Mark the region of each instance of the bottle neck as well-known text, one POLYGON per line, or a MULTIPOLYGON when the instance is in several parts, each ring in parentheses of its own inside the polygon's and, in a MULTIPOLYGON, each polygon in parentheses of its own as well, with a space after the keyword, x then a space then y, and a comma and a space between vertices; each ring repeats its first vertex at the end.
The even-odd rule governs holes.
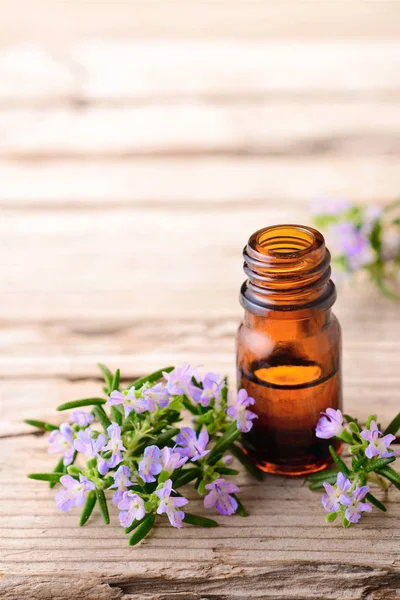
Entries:
POLYGON ((253 234, 244 250, 244 270, 248 278, 242 286, 240 299, 244 308, 252 314, 260 316, 272 316, 275 312, 279 313, 279 318, 308 318, 316 311, 330 309, 336 298, 335 286, 331 280, 330 254, 325 245, 323 236, 315 229, 296 225, 282 225, 265 228, 253 234))

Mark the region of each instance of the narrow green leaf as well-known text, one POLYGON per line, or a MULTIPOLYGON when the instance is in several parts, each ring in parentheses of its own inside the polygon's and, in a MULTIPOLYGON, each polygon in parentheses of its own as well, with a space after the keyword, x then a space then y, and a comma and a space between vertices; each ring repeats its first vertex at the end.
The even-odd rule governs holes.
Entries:
POLYGON ((229 450, 239 461, 254 478, 260 481, 264 480, 263 479, 263 472, 259 469, 256 466, 246 453, 236 444, 232 444, 229 446, 229 450))
POLYGON ((109 513, 106 498, 103 490, 98 488, 96 488, 96 492, 97 500, 98 502, 101 515, 104 521, 107 526, 110 522, 110 520, 109 513))
POLYGON ((226 467, 217 467, 216 469, 220 475, 228 475, 234 476, 239 474, 240 472, 240 471, 226 467))
POLYGON ((384 435, 391 434, 396 435, 400 429, 400 413, 398 413, 386 428, 384 432, 384 435))
POLYGON ((154 524, 155 520, 155 514, 152 513, 146 516, 141 523, 137 526, 135 532, 131 537, 128 544, 132 546, 136 545, 144 539, 148 534, 151 530, 154 524))
POLYGON ((128 386, 129 388, 133 387, 134 389, 138 389, 142 387, 146 383, 153 383, 157 381, 163 377, 163 371, 168 373, 174 370, 174 367, 170 366, 156 371, 148 375, 138 379, 133 382, 128 386))
POLYGON ((342 471, 345 475, 349 476, 350 475, 350 471, 346 465, 338 455, 332 445, 329 446, 329 451, 334 461, 337 465, 338 466, 340 471, 342 471))
POLYGON ((122 413, 118 410, 117 406, 111 406, 110 411, 112 420, 118 424, 120 426, 122 426, 123 421, 123 417, 122 413))
POLYGON ((365 497, 371 504, 373 504, 379 509, 384 512, 387 512, 387 510, 384 504, 381 502, 374 496, 370 493, 367 493, 365 497))
POLYGON ((92 490, 88 493, 85 504, 82 511, 79 523, 80 526, 82 526, 87 522, 93 511, 97 499, 95 490, 92 490))
POLYGON ((159 448, 165 445, 174 437, 180 432, 179 428, 174 427, 167 430, 160 434, 156 439, 155 446, 156 444, 159 448))
POLYGON ((232 423, 232 424, 220 438, 219 438, 214 447, 206 459, 206 462, 211 465, 214 464, 216 454, 222 453, 239 437, 240 433, 236 426, 236 423, 232 423))
POLYGON ((198 415, 199 413, 199 407, 198 405, 194 405, 186 396, 183 396, 182 402, 184 407, 190 412, 195 415, 198 415))
POLYGON ((185 518, 184 516, 183 522, 196 526, 210 528, 214 527, 218 527, 218 522, 212 519, 188 513, 185 513, 185 518))
POLYGON ((380 469, 379 469, 378 473, 386 478, 393 483, 393 485, 399 489, 400 489, 400 474, 396 472, 393 468, 387 466, 380 469))
POLYGON ((102 363, 97 363, 97 365, 101 371, 104 378, 104 380, 106 384, 106 389, 105 393, 109 394, 112 390, 112 385, 113 377, 112 373, 108 367, 102 363))
POLYGON ((370 414, 366 422, 366 429, 369 429, 370 425, 373 419, 375 421, 377 420, 377 416, 374 414, 370 414))
POLYGON ((318 481, 322 480, 325 481, 327 477, 336 477, 338 473, 339 472, 335 469, 327 469, 314 473, 307 476, 307 481, 313 482, 314 481, 318 481))
POLYGON ((246 509, 236 494, 232 494, 232 495, 236 500, 238 504, 235 515, 236 514, 237 514, 242 517, 247 517, 248 515, 248 513, 246 509))
POLYGON ((324 488, 323 484, 326 482, 327 483, 334 484, 336 481, 336 476, 329 476, 322 480, 317 480, 310 483, 309 488, 309 489, 314 491, 317 490, 322 489, 324 488))
POLYGON ((52 473, 36 473, 28 474, 27 477, 31 479, 45 481, 58 483, 61 476, 62 477, 65 473, 63 472, 54 472, 52 473))
POLYGON ((42 421, 29 419, 25 419, 24 422, 29 425, 37 428, 43 431, 49 431, 58 430, 59 427, 55 425, 42 421))
POLYGON ((59 405, 56 409, 57 411, 61 411, 73 409, 85 406, 89 406, 102 405, 106 403, 106 399, 95 397, 91 398, 87 398, 69 402, 59 405))
POLYGON ((94 406, 94 407, 92 411, 93 415, 95 416, 102 426, 105 432, 107 429, 111 424, 111 422, 104 410, 102 406, 94 406))
POLYGON ((189 483, 195 479, 201 474, 201 470, 198 468, 189 468, 191 469, 186 469, 182 471, 178 472, 175 479, 173 477, 173 483, 174 489, 178 489, 180 487, 189 483))
POLYGON ((342 524, 344 528, 346 528, 350 527, 351 523, 351 522, 347 520, 343 515, 342 518, 342 524))
POLYGON ((325 518, 326 522, 331 523, 335 521, 338 515, 338 513, 336 512, 328 514, 325 518))
POLYGON ((120 379, 120 369, 117 369, 114 375, 111 385, 111 391, 117 390, 119 389, 120 379))
POLYGON ((134 530, 135 529, 146 519, 148 515, 146 515, 140 520, 134 520, 132 524, 129 527, 124 529, 125 534, 127 534, 134 530))
POLYGON ((350 422, 349 425, 349 427, 352 432, 352 433, 359 434, 360 430, 358 425, 354 422, 350 422))
POLYGON ((366 465, 365 468, 365 472, 377 471, 391 463, 395 461, 397 457, 392 457, 388 458, 381 458, 373 460, 366 465))
MULTIPOLYGON (((63 461, 63 457, 62 456, 53 470, 53 473, 61 473, 66 474, 68 468, 64 465, 63 461)), ((49 482, 49 486, 51 490, 53 488, 57 485, 58 481, 51 481, 53 482, 49 482)))
POLYGON ((353 423, 351 422, 358 424, 358 420, 355 418, 354 418, 347 414, 345 414, 343 415, 348 424, 353 423))

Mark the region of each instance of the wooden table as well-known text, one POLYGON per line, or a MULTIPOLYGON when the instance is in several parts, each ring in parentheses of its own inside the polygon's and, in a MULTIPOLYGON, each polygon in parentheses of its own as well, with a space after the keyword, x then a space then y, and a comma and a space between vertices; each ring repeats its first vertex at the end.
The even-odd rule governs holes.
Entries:
MULTIPOLYGON (((388 516, 375 511, 349 530, 325 524, 319 494, 309 491, 302 480, 268 477, 262 485, 241 474, 240 484, 250 517, 218 517, 220 527, 211 532, 186 526, 179 532, 162 523, 140 547, 129 548, 114 511, 108 528, 97 514, 85 528, 78 528, 76 511, 62 515, 54 508, 53 493, 46 485, 24 478, 27 472, 50 470, 54 462, 43 439, 21 422, 26 417, 61 421, 54 407, 63 401, 98 393, 101 380, 94 364, 99 360, 121 369, 127 380, 164 365, 187 361, 234 376, 234 334, 242 313, 236 297, 243 277, 241 251, 250 233, 264 225, 288 221, 310 223, 309 203, 316 198, 345 196, 362 203, 391 201, 400 191, 399 95, 400 85, 399 2, 303 2, 239 2, 98 2, 95 10, 86 3, 34 0, 31 14, 20 0, 3 5, 0 27, 0 273, 1 282, 0 359, 1 418, 0 423, 0 595, 1 599, 242 600, 246 599, 389 600, 400 599, 400 495, 390 492, 388 516)), ((344 408, 361 419, 376 410, 385 424, 399 409, 400 308, 379 297, 365 282, 341 291, 336 311, 344 328, 344 408)), ((195 511, 203 512, 201 502, 192 495, 195 511)))

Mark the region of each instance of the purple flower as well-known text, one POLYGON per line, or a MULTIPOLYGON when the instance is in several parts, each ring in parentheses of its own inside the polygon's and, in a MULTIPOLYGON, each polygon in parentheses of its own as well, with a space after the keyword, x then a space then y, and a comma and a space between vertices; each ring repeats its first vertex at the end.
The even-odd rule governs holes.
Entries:
POLYGON ((116 390, 113 391, 110 396, 106 403, 107 406, 118 405, 123 405, 125 417, 129 415, 132 410, 139 414, 147 410, 147 404, 143 398, 137 398, 135 394, 135 390, 133 387, 128 391, 120 392, 116 390))
POLYGON ((199 460, 211 451, 205 449, 209 440, 209 436, 207 430, 202 430, 197 438, 194 430, 189 427, 183 427, 180 431, 176 438, 176 444, 184 448, 176 448, 177 452, 184 457, 189 457, 193 461, 199 460))
POLYGON ((97 437, 92 437, 95 432, 88 427, 84 430, 80 430, 77 434, 77 438, 74 442, 74 448, 79 452, 89 457, 99 457, 99 453, 102 449, 105 444, 106 440, 106 436, 103 434, 98 435, 97 437))
POLYGON ((372 419, 369 429, 363 429, 360 435, 363 439, 369 442, 369 444, 365 451, 365 455, 369 458, 372 458, 378 456, 382 458, 389 458, 394 456, 394 452, 388 449, 389 446, 396 438, 393 434, 388 434, 382 437, 381 433, 378 429, 376 422, 372 419))
POLYGON ((110 439, 106 445, 102 449, 104 452, 111 451, 111 457, 107 460, 107 464, 108 468, 113 468, 117 466, 122 460, 122 451, 126 451, 126 450, 121 439, 121 428, 117 423, 113 423, 107 428, 107 432, 110 439))
POLYGON ((157 446, 153 445, 146 448, 144 452, 144 456, 143 460, 139 464, 139 473, 142 479, 147 483, 156 481, 154 475, 158 475, 162 469, 161 465, 159 461, 161 455, 161 451, 157 446))
POLYGON ((326 493, 327 494, 322 496, 322 503, 324 508, 329 512, 335 512, 339 509, 340 505, 340 500, 341 495, 348 491, 351 487, 351 483, 341 471, 337 476, 336 484, 333 486, 327 482, 323 483, 326 493))
POLYGON ((163 372, 163 376, 167 381, 167 389, 170 395, 177 395, 184 394, 188 396, 192 393, 193 386, 192 381, 192 377, 197 375, 196 369, 192 368, 189 363, 184 363, 183 367, 176 368, 170 373, 163 372))
POLYGON ((143 499, 135 493, 126 490, 123 494, 122 499, 118 502, 118 507, 122 512, 119 513, 119 518, 121 526, 126 528, 131 526, 134 520, 141 520, 145 516, 145 512, 144 503, 143 499))
POLYGON ((369 512, 373 509, 370 504, 362 502, 362 500, 366 495, 369 491, 369 486, 363 486, 361 487, 357 487, 352 493, 351 498, 346 495, 341 495, 340 500, 341 504, 347 506, 345 513, 346 519, 352 523, 357 523, 361 516, 361 512, 369 512))
POLYGON ((247 410, 248 406, 255 404, 255 400, 251 397, 249 397, 245 389, 240 389, 235 400, 231 395, 229 401, 229 406, 226 413, 231 417, 236 420, 237 426, 240 432, 246 433, 250 431, 252 427, 252 421, 257 418, 256 414, 249 410, 247 410))
POLYGON ((223 387, 223 383, 219 383, 221 380, 221 376, 218 374, 209 372, 205 376, 203 382, 203 389, 197 387, 193 385, 191 390, 193 400, 198 403, 205 407, 210 404, 211 399, 215 399, 217 405, 219 405, 221 392, 223 387))
POLYGON ((226 515, 230 515, 234 513, 238 506, 237 500, 229 494, 240 492, 238 486, 221 478, 205 486, 205 488, 210 491, 204 498, 204 507, 209 508, 216 506, 217 511, 221 514, 226 515))
POLYGON ((117 505, 122 499, 124 493, 127 489, 128 486, 133 484, 130 479, 131 475, 131 471, 127 466, 121 465, 115 473, 114 476, 114 483, 110 487, 111 490, 117 488, 113 496, 112 502, 117 505))
POLYGON ((93 415, 85 411, 80 410, 76 410, 72 412, 72 420, 77 424, 82 427, 86 427, 94 421, 94 419, 93 415))
POLYGON ((136 494, 132 492, 123 492, 122 499, 118 503, 118 507, 122 512, 119 513, 119 521, 123 527, 130 527, 135 520, 139 521, 143 518, 146 513, 144 507, 144 503, 142 498, 136 494))
POLYGON ((161 408, 165 408, 169 402, 169 393, 166 387, 159 383, 151 388, 141 390, 143 398, 147 404, 147 410, 154 413, 158 405, 161 408))
POLYGON ((316 428, 316 435, 318 438, 327 439, 337 436, 339 437, 344 430, 343 420, 343 416, 340 410, 336 410, 331 408, 327 408, 325 412, 320 413, 326 416, 321 417, 318 422, 316 428))
POLYGON ((170 474, 176 469, 180 467, 189 459, 186 455, 182 457, 180 453, 166 446, 161 450, 161 460, 162 470, 170 474))
POLYGON ((363 232, 359 230, 350 222, 341 222, 343 223, 334 224, 329 227, 327 231, 327 237, 330 243, 330 247, 334 249, 335 253, 345 255, 348 265, 352 271, 359 269, 368 264, 374 260, 374 255, 369 240, 363 232))
POLYGON ((81 474, 78 481, 69 475, 65 475, 60 478, 60 482, 64 487, 65 489, 59 491, 56 495, 55 499, 56 507, 64 512, 69 511, 74 505, 78 507, 83 506, 85 499, 85 493, 86 491, 95 489, 95 485, 81 474))
POLYGON ((178 509, 189 502, 185 497, 171 497, 172 487, 172 482, 169 478, 164 484, 163 488, 156 491, 156 494, 160 500, 157 510, 157 514, 167 514, 169 520, 172 526, 178 528, 182 527, 182 521, 186 513, 178 509))
POLYGON ((66 466, 71 464, 73 460, 74 454, 74 450, 73 443, 74 445, 73 434, 72 430, 68 422, 60 425, 59 429, 51 432, 48 441, 49 445, 48 452, 50 453, 63 452, 64 454, 63 464, 66 466))

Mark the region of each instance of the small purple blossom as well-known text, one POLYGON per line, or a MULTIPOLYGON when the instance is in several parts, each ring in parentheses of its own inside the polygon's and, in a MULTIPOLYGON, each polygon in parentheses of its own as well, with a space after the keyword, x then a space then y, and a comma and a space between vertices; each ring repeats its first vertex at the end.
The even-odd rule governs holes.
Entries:
POLYGON ((127 489, 127 487, 133 484, 130 479, 131 475, 131 471, 127 466, 121 465, 115 473, 114 476, 114 483, 110 487, 111 490, 117 488, 113 496, 112 502, 117 505, 122 499, 124 493, 127 489))
POLYGON ((188 456, 181 456, 181 454, 173 449, 166 446, 161 449, 161 460, 162 470, 170 474, 176 469, 180 467, 188 460, 188 456))
POLYGON ((72 412, 72 420, 77 424, 82 427, 85 427, 91 424, 94 420, 94 418, 92 414, 88 412, 81 410, 76 410, 72 412))
POLYGON ((85 499, 85 493, 86 491, 95 489, 95 485, 81 474, 78 481, 69 475, 65 475, 60 478, 60 482, 64 487, 65 489, 60 490, 56 495, 55 499, 56 507, 64 512, 69 511, 74 505, 78 507, 83 506, 85 499))
POLYGON ((171 497, 172 487, 172 482, 169 478, 164 484, 163 488, 156 491, 156 494, 160 500, 157 510, 157 514, 166 514, 172 526, 178 528, 182 527, 182 521, 185 515, 184 511, 178 510, 189 502, 185 497, 171 497))
POLYGON ((214 505, 219 513, 225 515, 230 515, 234 513, 238 506, 237 500, 233 496, 229 495, 240 491, 236 485, 221 478, 205 486, 205 488, 210 491, 204 498, 204 508, 212 508, 214 505))
POLYGON ((374 254, 368 238, 363 231, 358 230, 354 224, 350 222, 343 222, 330 225, 327 231, 327 238, 335 253, 345 255, 349 268, 353 271, 363 267, 374 260, 374 254))
POLYGON ((122 452, 126 450, 121 439, 121 428, 117 423, 113 423, 107 428, 107 432, 110 439, 106 445, 102 449, 104 452, 111 451, 111 457, 107 461, 107 465, 110 469, 115 467, 123 460, 122 452))
POLYGON ((340 472, 337 476, 336 484, 333 486, 329 483, 325 482, 323 485, 327 494, 322 496, 322 503, 324 508, 329 512, 335 512, 339 509, 340 505, 340 497, 351 488, 351 483, 344 474, 340 472))
POLYGON ((193 390, 192 377, 196 377, 197 373, 196 369, 192 368, 189 363, 184 363, 182 367, 175 368, 171 373, 163 372, 163 376, 167 381, 167 389, 170 395, 178 395, 183 394, 190 396, 193 390))
POLYGON ((157 446, 153 445, 147 447, 144 452, 144 456, 143 460, 139 464, 139 473, 141 478, 147 483, 156 481, 154 475, 158 475, 161 471, 162 467, 159 461, 161 454, 160 450, 157 446))
POLYGON ((336 410, 331 408, 327 408, 326 411, 321 413, 324 416, 320 418, 317 424, 316 429, 316 435, 318 438, 327 439, 337 436, 338 438, 344 430, 343 420, 343 416, 340 410, 336 410))
POLYGON ((143 398, 147 404, 147 410, 154 413, 157 407, 164 408, 168 405, 169 401, 169 393, 166 387, 163 386, 162 383, 159 383, 151 388, 141 390, 143 398))
POLYGON ((219 405, 221 392, 223 387, 223 383, 221 383, 221 375, 214 373, 210 372, 205 375, 203 382, 203 389, 200 388, 193 385, 192 388, 192 397, 195 402, 200 403, 204 407, 208 406, 211 400, 215 399, 217 406, 219 405))
POLYGON ((132 387, 130 390, 122 392, 115 390, 112 392, 109 398, 106 403, 107 406, 118 405, 123 405, 125 417, 129 415, 132 410, 139 414, 147 410, 147 404, 145 400, 141 397, 137 398, 135 393, 135 389, 132 387))
POLYGON ((183 427, 180 431, 176 438, 176 445, 184 447, 180 448, 176 448, 177 452, 183 457, 189 457, 193 462, 200 459, 210 452, 210 450, 205 450, 209 440, 209 435, 206 429, 202 430, 197 438, 194 430, 189 427, 183 427))
POLYGON ((51 453, 63 452, 64 454, 63 464, 66 466, 70 465, 72 463, 74 454, 74 446, 73 433, 71 428, 68 423, 62 423, 58 429, 51 432, 48 441, 49 445, 48 452, 51 453))
POLYGON ((105 434, 100 434, 96 437, 92 434, 96 433, 88 427, 84 430, 78 430, 77 437, 74 441, 74 448, 79 452, 89 457, 99 457, 99 453, 102 449, 106 442, 106 438, 105 434))
POLYGON ((376 422, 372 419, 369 429, 363 429, 360 435, 363 439, 369 442, 369 444, 365 451, 365 455, 370 459, 376 456, 383 458, 389 458, 394 456, 394 452, 389 450, 389 446, 396 438, 393 434, 388 434, 382 437, 381 433, 378 429, 376 422))
POLYGON ((229 399, 229 406, 226 413, 232 418, 236 420, 237 426, 240 432, 246 433, 250 431, 253 425, 252 421, 257 418, 257 415, 251 411, 246 409, 250 406, 255 404, 255 399, 247 395, 246 389, 240 389, 235 399, 231 395, 229 399))
POLYGON ((134 520, 141 520, 145 516, 145 512, 144 503, 143 499, 135 493, 126 490, 123 494, 122 499, 118 503, 118 507, 122 512, 119 513, 119 518, 121 526, 126 528, 131 526, 134 520))
POLYGON ((340 500, 341 504, 347 507, 345 513, 346 519, 352 523, 357 523, 361 516, 361 512, 371 512, 372 508, 370 504, 362 502, 363 499, 369 491, 369 486, 364 486, 358 487, 352 492, 351 498, 345 494, 341 495, 340 500))

